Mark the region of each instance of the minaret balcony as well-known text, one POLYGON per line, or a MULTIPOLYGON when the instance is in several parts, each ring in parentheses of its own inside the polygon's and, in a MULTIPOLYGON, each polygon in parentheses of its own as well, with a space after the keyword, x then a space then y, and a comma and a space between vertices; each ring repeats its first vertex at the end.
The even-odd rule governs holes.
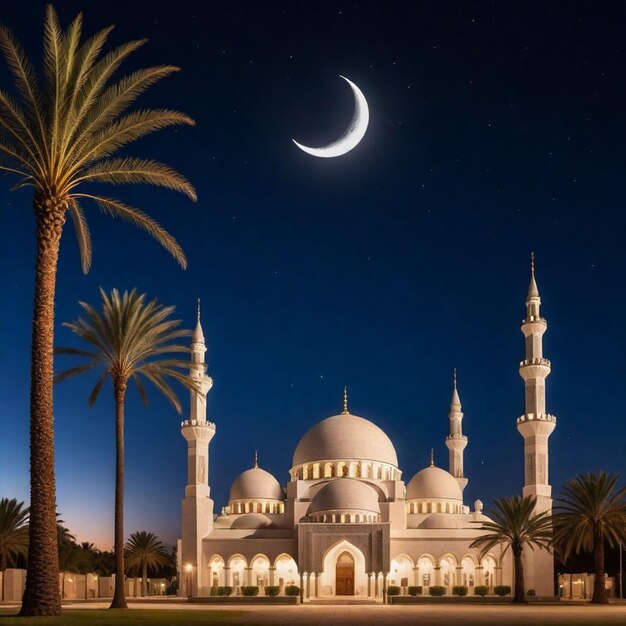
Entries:
POLYGON ((213 423, 208 421, 192 420, 186 420, 181 423, 181 434, 187 441, 206 442, 210 442, 216 431, 216 425, 213 423))
POLYGON ((519 417, 516 422, 519 424, 523 422, 540 421, 547 422, 556 423, 556 416, 549 414, 539 414, 529 413, 519 417))
POLYGON ((522 320, 522 324, 535 323, 540 324, 544 326, 547 326, 547 321, 546 319, 539 316, 532 315, 528 315, 525 319, 522 320))
POLYGON ((460 434, 451 434, 447 435, 446 440, 463 440, 467 441, 467 436, 460 434))
POLYGON ((551 373, 551 364, 549 360, 541 357, 536 357, 534 358, 525 360, 520 362, 519 372, 521 377, 526 381, 539 378, 544 379, 551 373))
POLYGON ((531 359, 527 359, 520 362, 520 367, 524 367, 534 365, 544 365, 551 369, 551 364, 550 360, 542 357, 536 357, 531 359))
POLYGON ((181 428, 188 427, 207 427, 215 430, 216 428, 215 424, 209 421, 193 420, 185 420, 181 422, 181 428))

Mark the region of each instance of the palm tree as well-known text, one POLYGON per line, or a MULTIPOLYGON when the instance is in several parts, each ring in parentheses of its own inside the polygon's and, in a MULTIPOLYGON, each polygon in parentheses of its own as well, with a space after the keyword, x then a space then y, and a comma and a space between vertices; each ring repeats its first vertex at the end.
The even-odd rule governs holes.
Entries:
POLYGON ((563 488, 563 496, 557 499, 554 518, 555 534, 555 542, 562 554, 563 560, 567 560, 571 553, 583 551, 593 553, 595 577, 592 603, 608 603, 605 586, 604 548, 606 542, 611 548, 626 542, 626 487, 616 490, 619 475, 602 472, 596 474, 591 473, 580 475, 566 482, 563 488))
POLYGON ((548 549, 551 541, 551 515, 547 512, 534 514, 536 498, 529 496, 524 497, 514 496, 510 498, 501 498, 493 500, 497 508, 490 514, 494 521, 482 522, 481 530, 488 532, 473 541, 470 548, 483 547, 483 555, 498 544, 505 544, 503 555, 510 547, 514 558, 514 572, 515 586, 513 603, 526 603, 522 556, 524 547, 548 549))
POLYGON ((37 74, 16 38, 4 26, 0 26, 0 47, 14 80, 17 98, 0 90, 0 170, 20 176, 14 189, 32 188, 36 244, 34 307, 32 329, 30 411, 30 552, 22 615, 60 615, 61 609, 58 587, 58 560, 55 529, 56 521, 53 414, 53 342, 56 275, 60 241, 68 213, 72 218, 79 245, 83 272, 87 272, 91 263, 91 239, 83 208, 83 202, 95 204, 102 212, 126 220, 147 231, 169 251, 183 268, 187 265, 184 254, 177 242, 149 215, 118 200, 83 188, 86 183, 144 183, 173 189, 195 200, 195 190, 185 178, 167 166, 151 160, 115 156, 120 149, 147 134, 177 124, 193 124, 192 120, 181 113, 165 109, 147 109, 127 112, 128 108, 148 87, 179 69, 168 65, 138 70, 112 84, 111 77, 131 54, 144 44, 146 40, 132 41, 101 55, 111 28, 106 28, 81 42, 82 14, 63 32, 54 9, 49 5, 45 17, 42 77, 37 74))
POLYGON ((85 564, 87 557, 81 546, 72 541, 65 540, 59 543, 59 565, 62 579, 61 582, 61 594, 62 600, 65 596, 65 576, 67 572, 74 573, 79 573, 85 564))
POLYGON ((29 509, 24 507, 24 503, 15 499, 1 498, 0 503, 0 572, 2 576, 2 585, 0 591, 0 601, 4 600, 5 591, 5 573, 9 565, 14 563, 15 559, 20 556, 26 557, 28 553, 28 531, 29 509))
POLYGON ((175 307, 164 307, 155 300, 145 303, 145 294, 138 295, 135 290, 121 294, 114 288, 109 296, 101 288, 102 312, 98 312, 87 303, 79 302, 88 319, 79 318, 76 322, 64 324, 90 346, 90 350, 71 348, 56 348, 57 353, 81 356, 87 359, 85 363, 57 375, 54 379, 59 382, 69 377, 96 369, 100 369, 100 376, 88 399, 90 407, 94 404, 107 378, 112 380, 115 403, 116 442, 115 534, 116 579, 114 597, 110 608, 125 608, 123 507, 124 487, 124 412, 127 387, 130 380, 134 382, 143 401, 147 404, 147 397, 142 378, 152 383, 169 401, 180 414, 182 410, 176 395, 166 379, 170 378, 178 381, 188 388, 195 388, 196 384, 183 370, 189 369, 189 362, 175 358, 176 353, 189 353, 191 349, 171 343, 192 333, 179 329, 180 321, 168 319, 175 307))
POLYGON ((129 571, 141 572, 142 580, 141 596, 147 596, 147 577, 148 567, 153 569, 165 566, 169 563, 169 555, 165 552, 165 547, 158 537, 150 532, 141 531, 131 534, 126 546, 126 564, 129 571))
POLYGON ((96 557, 97 559, 98 550, 94 544, 90 542, 81 542, 80 546, 83 551, 85 555, 85 571, 81 571, 81 573, 85 574, 93 571, 96 557))

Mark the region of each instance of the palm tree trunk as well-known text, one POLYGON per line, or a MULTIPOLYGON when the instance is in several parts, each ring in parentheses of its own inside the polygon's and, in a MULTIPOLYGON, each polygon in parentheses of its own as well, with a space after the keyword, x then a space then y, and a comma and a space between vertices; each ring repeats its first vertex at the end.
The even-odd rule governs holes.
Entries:
POLYGON ((525 595, 524 568, 523 570, 522 552, 520 550, 519 554, 514 552, 514 564, 515 586, 513 603, 527 603, 527 599, 525 595))
POLYGON ((127 608, 125 593, 124 537, 124 412, 124 403, 126 387, 126 381, 114 379, 114 391, 116 415, 116 466, 115 499, 114 545, 115 557, 115 585, 114 596, 110 608, 127 608))
POLYGON ((43 200, 36 196, 34 203, 36 218, 36 236, 37 246, 35 272, 34 309, 32 328, 30 410, 30 474, 31 478, 29 538, 29 553, 25 590, 20 616, 53 616, 61 614, 56 519, 56 500, 54 455, 53 392, 53 352, 55 284, 60 240, 65 219, 66 206, 53 199, 43 200))
POLYGON ((147 594, 147 563, 144 561, 142 569, 142 597, 145 597, 147 594))
POLYGON ((593 551, 595 576, 593 595, 590 603, 599 604, 608 604, 608 599, 606 593, 605 582, 604 559, 604 541, 601 533, 596 532, 594 535, 594 547, 593 551))

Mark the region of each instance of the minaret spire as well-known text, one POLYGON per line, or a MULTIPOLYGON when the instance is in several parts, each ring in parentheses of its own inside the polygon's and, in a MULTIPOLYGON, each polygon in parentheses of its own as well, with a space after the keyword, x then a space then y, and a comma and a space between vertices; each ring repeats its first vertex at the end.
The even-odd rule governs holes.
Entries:
POLYGON ((464 449, 466 448, 468 441, 467 437, 462 433, 462 423, 463 415, 461 402, 457 386, 457 373, 456 368, 453 371, 453 388, 449 414, 450 429, 450 433, 446 438, 446 446, 449 450, 449 471, 457 480, 462 491, 468 483, 468 479, 464 476, 464 449))
POLYGON ((205 342, 203 331, 200 320, 201 311, 200 304, 200 297, 197 300, 197 316, 196 325, 193 333, 192 342, 192 348, 194 344, 204 344, 205 342))
POLYGON ((343 406, 343 410, 342 414, 349 414, 348 405, 348 403, 347 386, 344 386, 344 393, 343 406))
POLYGON ((533 251, 531 254, 531 276, 527 294, 526 303, 527 315, 526 319, 529 320, 540 317, 540 307, 541 301, 535 275, 535 255, 533 251))

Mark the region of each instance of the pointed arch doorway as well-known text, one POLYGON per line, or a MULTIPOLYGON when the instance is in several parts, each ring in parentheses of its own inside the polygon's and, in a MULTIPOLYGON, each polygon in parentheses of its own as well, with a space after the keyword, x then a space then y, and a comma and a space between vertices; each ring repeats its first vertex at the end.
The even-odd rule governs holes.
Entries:
POLYGON ((335 587, 337 596, 354 596, 355 561, 353 557, 349 552, 345 551, 338 556, 336 563, 336 582, 335 587))

